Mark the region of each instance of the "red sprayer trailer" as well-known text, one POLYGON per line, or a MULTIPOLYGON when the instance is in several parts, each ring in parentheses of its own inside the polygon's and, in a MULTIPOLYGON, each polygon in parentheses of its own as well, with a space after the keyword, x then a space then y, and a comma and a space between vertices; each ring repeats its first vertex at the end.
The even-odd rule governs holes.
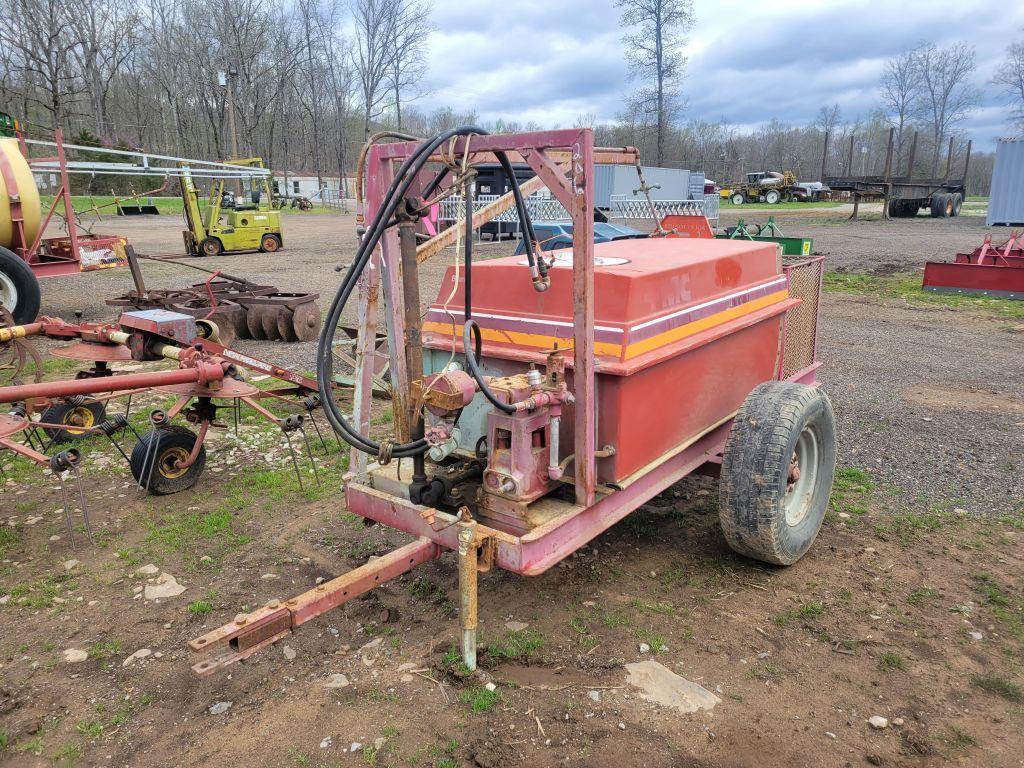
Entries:
POLYGON ((369 435, 373 367, 359 365, 352 422, 332 401, 325 409, 338 432, 354 446, 345 495, 349 511, 408 533, 414 541, 392 553, 285 601, 275 601, 189 643, 191 650, 210 653, 192 669, 209 674, 288 634, 304 622, 451 550, 458 565, 463 658, 469 668, 476 668, 477 574, 496 566, 528 577, 544 572, 686 475, 697 472, 721 476, 720 509, 723 534, 734 550, 778 566, 793 563, 810 547, 820 528, 834 476, 835 422, 829 399, 815 386, 817 321, 823 261, 816 257, 786 265, 775 243, 664 237, 593 244, 593 164, 635 162, 636 149, 594 149, 592 130, 578 129, 492 136, 467 127, 425 141, 374 145, 368 153, 366 229, 357 255, 328 314, 317 363, 322 387, 332 376, 331 340, 349 296, 358 300, 360 362, 373 360, 380 279, 386 279, 384 312, 390 345, 396 435, 380 441, 369 435), (573 249, 541 255, 518 189, 488 210, 493 215, 517 204, 528 253, 474 264, 467 238, 425 313, 420 304, 418 264, 460 236, 451 230, 417 247, 416 222, 438 195, 455 192, 472 182, 472 164, 528 162, 573 218, 573 249))

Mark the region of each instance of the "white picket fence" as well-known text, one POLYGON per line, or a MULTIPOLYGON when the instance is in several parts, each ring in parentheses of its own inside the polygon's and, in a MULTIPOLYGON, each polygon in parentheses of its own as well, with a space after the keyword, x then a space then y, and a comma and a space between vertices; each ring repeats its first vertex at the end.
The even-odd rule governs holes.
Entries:
MULTIPOLYGON (((656 213, 660 217, 671 214, 692 215, 705 215, 714 226, 718 223, 720 197, 716 195, 705 195, 700 200, 653 200, 656 213)), ((611 195, 611 218, 628 219, 651 219, 651 211, 646 199, 623 195, 611 195)), ((525 199, 526 208, 533 220, 570 220, 569 214, 557 199, 532 195, 525 199)), ((462 196, 452 196, 440 202, 439 220, 447 223, 456 220, 464 205, 462 196)), ((499 224, 518 224, 517 209, 513 206, 491 220, 499 224)), ((498 195, 479 195, 473 201, 473 213, 475 214, 498 199, 498 195)))
MULTIPOLYGON (((668 215, 704 215, 714 225, 718 225, 720 196, 708 194, 699 200, 654 200, 653 204, 659 218, 668 215)), ((651 219, 651 206, 645 198, 630 196, 620 194, 611 196, 611 210, 613 218, 628 219, 651 219)))

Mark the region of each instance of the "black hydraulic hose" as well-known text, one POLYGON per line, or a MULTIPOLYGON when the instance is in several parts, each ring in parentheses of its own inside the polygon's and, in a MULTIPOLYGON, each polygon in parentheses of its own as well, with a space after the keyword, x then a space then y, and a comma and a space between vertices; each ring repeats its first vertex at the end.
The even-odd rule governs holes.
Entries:
POLYGON ((483 374, 479 367, 477 355, 473 350, 474 342, 478 350, 481 345, 481 337, 480 330, 475 320, 467 318, 464 325, 463 340, 467 364, 471 374, 478 383, 481 391, 489 402, 499 410, 507 414, 516 413, 516 408, 499 400, 485 383, 483 374))
MULTIPOLYGON (((353 446, 371 455, 382 455, 381 444, 358 432, 348 421, 331 395, 333 380, 333 340, 340 317, 361 275, 398 208, 404 201, 414 179, 437 149, 446 141, 456 136, 485 135, 486 131, 470 126, 446 131, 423 143, 404 161, 396 174, 372 223, 365 233, 355 259, 350 266, 330 306, 318 345, 316 370, 326 417, 334 429, 353 446)), ((533 228, 519 187, 505 153, 495 153, 511 179, 521 227, 524 233, 533 233, 533 228)), ((424 438, 412 442, 389 446, 387 452, 395 459, 423 454, 429 448, 424 438)), ((509 406, 497 400, 487 387, 475 359, 476 355, 468 354, 466 358, 471 360, 470 367, 488 400, 501 410, 508 412, 509 406)), ((532 243, 527 239, 526 248, 535 285, 540 291, 534 267, 532 243)), ((546 275, 546 267, 541 259, 540 274, 546 275)), ((478 327, 476 331, 478 350, 480 346, 480 335, 478 327)))
MULTIPOLYGON (((461 129, 456 129, 445 133, 422 145, 405 160, 393 180, 384 199, 386 203, 379 208, 360 245, 359 250, 331 304, 318 345, 317 362, 317 373, 325 414, 334 429, 356 448, 375 455, 380 455, 380 444, 361 434, 350 425, 331 395, 333 372, 333 340, 338 321, 358 279, 372 255, 384 230, 384 222, 390 220, 416 173, 437 147, 461 129)), ((400 458, 421 453, 428 448, 425 439, 392 447, 390 455, 400 458)))

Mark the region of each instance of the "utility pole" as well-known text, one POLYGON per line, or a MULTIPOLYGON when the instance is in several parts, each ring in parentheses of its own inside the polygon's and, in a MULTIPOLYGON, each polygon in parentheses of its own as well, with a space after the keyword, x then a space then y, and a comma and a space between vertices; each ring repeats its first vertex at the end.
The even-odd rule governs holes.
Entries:
MULTIPOLYGON (((233 98, 234 81, 237 76, 238 71, 235 65, 231 63, 226 77, 224 73, 219 73, 220 84, 226 88, 226 94, 229 128, 231 143, 232 159, 238 159, 239 155, 233 98)), ((240 178, 235 182, 236 190, 236 196, 241 197, 242 193, 242 186, 240 178)))

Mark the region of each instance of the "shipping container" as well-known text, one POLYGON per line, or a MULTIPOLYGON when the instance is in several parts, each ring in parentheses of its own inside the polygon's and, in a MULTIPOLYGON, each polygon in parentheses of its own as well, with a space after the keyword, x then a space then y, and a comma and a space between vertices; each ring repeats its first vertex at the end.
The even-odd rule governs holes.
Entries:
POLYGON ((987 226, 1002 225, 1015 226, 1024 225, 1024 139, 998 139, 988 207, 987 226))
MULTIPOLYGON (((701 199, 703 194, 703 174, 686 170, 655 167, 643 167, 644 178, 648 185, 660 187, 650 191, 653 200, 676 200, 701 199)), ((624 195, 628 199, 642 199, 643 195, 634 193, 640 186, 635 166, 631 165, 596 165, 594 169, 594 206, 603 209, 611 209, 613 196, 624 195)))

